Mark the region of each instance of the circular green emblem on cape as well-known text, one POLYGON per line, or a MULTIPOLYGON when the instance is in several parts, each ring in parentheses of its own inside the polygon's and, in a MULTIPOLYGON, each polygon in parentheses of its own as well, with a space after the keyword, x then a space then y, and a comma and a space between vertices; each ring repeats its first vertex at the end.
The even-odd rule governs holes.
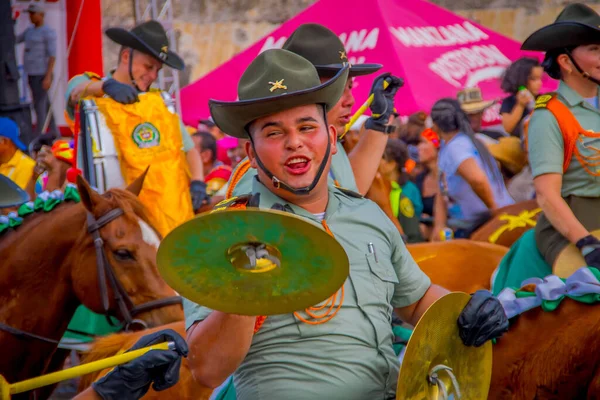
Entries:
POLYGON ((139 148, 149 148, 157 146, 160 144, 160 134, 157 128, 153 124, 149 122, 145 122, 136 126, 132 134, 132 138, 133 140, 139 148))

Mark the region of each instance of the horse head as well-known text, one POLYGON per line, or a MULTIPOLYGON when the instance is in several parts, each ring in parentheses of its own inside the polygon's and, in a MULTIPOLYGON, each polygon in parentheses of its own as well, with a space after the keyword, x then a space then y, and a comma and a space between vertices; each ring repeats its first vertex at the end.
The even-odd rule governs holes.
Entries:
POLYGON ((156 263, 156 256, 161 237, 151 225, 144 212, 144 208, 137 198, 141 190, 146 175, 146 171, 125 190, 112 189, 102 195, 94 191, 85 180, 79 177, 77 184, 82 204, 88 215, 80 237, 71 253, 75 259, 68 264, 72 265, 71 276, 74 291, 80 302, 96 313, 109 314, 130 325, 133 320, 147 326, 156 326, 183 319, 182 307, 175 291, 168 286, 159 273, 156 263))

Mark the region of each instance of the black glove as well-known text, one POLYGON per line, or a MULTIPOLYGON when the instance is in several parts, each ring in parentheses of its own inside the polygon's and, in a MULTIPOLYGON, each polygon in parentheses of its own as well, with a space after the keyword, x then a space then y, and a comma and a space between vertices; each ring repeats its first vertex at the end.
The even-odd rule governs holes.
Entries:
POLYGON ((161 391, 169 388, 178 382, 181 363, 181 356, 188 356, 188 347, 186 342, 181 336, 171 329, 167 329, 142 337, 129 351, 167 341, 175 342, 175 350, 152 350, 140 357, 117 367, 108 374, 92 384, 94 391, 104 400, 137 400, 146 394, 151 384, 155 391, 161 391))
POLYGON ((374 96, 370 108, 372 115, 365 123, 365 128, 390 134, 393 130, 388 125, 389 119, 394 110, 394 98, 399 88, 403 86, 404 82, 401 78, 394 76, 389 73, 384 73, 375 79, 372 86, 371 92, 374 96), (383 86, 385 80, 390 84, 384 90, 383 86))
POLYGON ((488 291, 480 290, 473 294, 468 303, 462 311, 458 319, 459 335, 465 345, 479 347, 488 340, 500 337, 505 332, 508 330, 509 324, 506 314, 499 300, 488 291))
POLYGON ((104 80, 102 87, 103 92, 110 97, 116 101, 123 104, 131 104, 139 101, 138 96, 138 92, 133 86, 119 82, 112 78, 104 80))
POLYGON ((204 181, 196 180, 192 180, 190 186, 190 190, 192 201, 193 209, 196 210, 204 205, 209 203, 210 198, 206 192, 207 185, 204 181))
POLYGON ((589 235, 577 241, 576 246, 580 251, 584 257, 587 265, 596 268, 600 268, 600 242, 597 238, 592 235, 589 235))

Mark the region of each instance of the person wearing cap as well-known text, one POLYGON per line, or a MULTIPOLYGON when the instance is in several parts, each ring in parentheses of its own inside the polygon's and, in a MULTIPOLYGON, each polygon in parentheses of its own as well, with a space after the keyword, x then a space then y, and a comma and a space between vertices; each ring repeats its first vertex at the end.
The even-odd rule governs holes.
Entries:
MULTIPOLYGON (((403 84, 402 80, 390 74, 382 74, 373 82, 372 91, 375 97, 370 107, 372 115, 366 121, 359 141, 351 153, 347 154, 343 147, 339 144, 337 153, 333 158, 330 176, 332 183, 362 194, 367 192, 377 172, 378 166, 390 133, 394 132, 394 126, 388 123, 394 109, 393 101, 396 93, 403 84), (383 81, 388 81, 389 85, 387 89, 383 88, 383 81)), ((347 53, 342 42, 336 34, 321 24, 303 24, 296 29, 283 45, 283 49, 293 52, 309 60, 316 68, 323 83, 336 74, 348 61, 347 53)), ((329 109, 328 121, 334 125, 338 138, 343 138, 346 130, 346 125, 350 120, 355 100, 352 94, 353 77, 367 75, 377 71, 383 66, 379 64, 352 64, 343 94, 336 106, 329 109)), ((243 176, 234 182, 230 182, 234 195, 245 193, 251 188, 253 179, 257 173, 255 169, 250 168, 243 176)), ((239 168, 248 168, 246 163, 240 163, 239 168)), ((231 177, 236 177, 236 170, 231 177)))
POLYGON ((486 143, 490 143, 490 139, 497 139, 500 137, 506 136, 504 132, 491 130, 483 130, 482 125, 483 115, 486 110, 495 104, 494 100, 484 101, 480 87, 473 87, 462 90, 457 93, 457 99, 460 104, 462 109, 468 116, 471 127, 477 138, 486 143))
MULTIPOLYGON (((105 95, 122 104, 129 104, 139 101, 138 94, 150 91, 151 86, 156 80, 163 65, 179 70, 185 69, 184 61, 174 52, 170 50, 167 35, 163 27, 158 21, 151 20, 140 24, 129 31, 121 28, 108 28, 105 33, 113 41, 122 46, 119 52, 117 68, 103 78, 89 72, 73 77, 69 82, 66 93, 66 116, 73 122, 75 106, 82 98, 88 96, 101 97, 105 95)), ((180 118, 178 133, 180 134, 191 176, 190 190, 194 209, 198 209, 202 204, 208 201, 201 159, 185 126, 180 118)))
POLYGON ((4 117, 0 117, 0 175, 5 175, 23 189, 27 190, 32 180, 38 177, 34 175, 35 161, 25 154, 26 148, 25 144, 19 139, 19 129, 16 123, 11 119, 4 117))
POLYGON ((33 3, 26 9, 29 14, 30 20, 33 25, 29 27, 22 33, 16 37, 16 43, 25 43, 25 47, 23 63, 24 71, 26 73, 33 100, 33 106, 36 116, 36 123, 35 136, 39 135, 41 132, 48 114, 50 112, 50 118, 49 131, 54 137, 58 137, 58 130, 53 116, 48 93, 52 83, 53 73, 56 57, 56 44, 57 36, 55 30, 44 24, 45 10, 40 4, 33 3))
MULTIPOLYGON (((407 322, 414 325, 431 303, 449 292, 431 283, 409 254, 395 226, 376 204, 351 191, 330 185, 328 179, 332 157, 339 149, 334 121, 328 122, 329 109, 335 107, 344 92, 349 71, 347 66, 338 69, 334 76, 322 83, 315 66, 297 54, 281 49, 271 49, 260 54, 248 67, 238 82, 238 102, 209 101, 214 122, 224 131, 236 137, 249 139, 246 148, 251 164, 257 171, 247 204, 264 209, 287 210, 322 228, 338 240, 349 257, 350 273, 344 285, 346 295, 337 301, 338 310, 328 321, 314 320, 303 311, 263 318, 234 315, 208 309, 185 299, 184 304, 189 350, 189 365, 196 382, 215 389, 232 373, 237 399, 392 399, 397 385, 399 362, 393 351, 391 319, 393 309, 407 322)), ((461 336, 467 345, 478 345, 504 331, 509 326, 499 302, 488 293, 477 292, 458 320, 461 336)))
POLYGON ((523 42, 522 49, 546 52, 542 65, 550 77, 560 82, 556 93, 539 96, 529 121, 527 130, 528 154, 538 202, 543 212, 535 228, 535 239, 540 252, 551 267, 558 255, 569 243, 575 244, 581 252, 589 266, 600 267, 600 241, 589 233, 600 228, 600 169, 597 161, 600 157, 600 121, 599 98, 600 72, 600 15, 584 4, 574 3, 566 6, 553 23, 534 32, 523 42))

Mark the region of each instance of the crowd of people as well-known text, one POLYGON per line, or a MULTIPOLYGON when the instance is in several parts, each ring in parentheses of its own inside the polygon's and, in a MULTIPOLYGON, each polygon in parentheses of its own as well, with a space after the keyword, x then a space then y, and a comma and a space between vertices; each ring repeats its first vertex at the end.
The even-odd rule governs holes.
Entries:
MULTIPOLYGON (((402 79, 386 72, 373 79, 371 110, 345 133, 355 101, 352 92, 352 77, 378 72, 380 64, 348 65, 342 41, 326 27, 315 24, 301 25, 280 49, 263 51, 247 68, 239 82, 239 102, 210 101, 211 117, 187 128, 177 118, 174 129, 159 134, 177 136, 179 158, 186 161, 176 173, 188 176, 189 200, 195 212, 207 210, 226 199, 246 196, 246 202, 237 207, 255 206, 292 212, 320 225, 343 245, 352 266, 347 284, 349 294, 339 306, 343 311, 324 323, 305 324, 295 313, 258 319, 211 310, 190 301, 184 303, 188 339, 177 354, 190 353, 190 366, 198 383, 215 388, 233 375, 238 398, 271 398, 286 392, 293 398, 330 394, 335 397, 393 398, 398 370, 389 330, 392 311, 414 326, 429 305, 448 291, 431 283, 409 254, 404 244, 447 239, 449 230, 455 238, 466 238, 505 206, 536 197, 543 213, 536 228, 536 245, 549 266, 570 242, 578 247, 589 266, 600 267, 600 241, 589 233, 600 228, 598 170, 600 55, 600 16, 582 3, 567 6, 554 23, 530 35, 522 49, 546 52, 544 61, 523 57, 508 67, 499 85, 507 93, 500 106, 501 125, 483 128, 483 113, 494 105, 475 87, 462 89, 455 97, 439 99, 432 107, 409 116, 404 122, 393 107, 402 101, 402 79), (386 183, 393 222, 373 203, 363 199, 377 178, 386 183), (540 94, 543 72, 561 82, 557 94, 540 94), (273 361, 283 352, 296 361, 285 372, 273 361), (361 242, 377 245, 380 259, 371 260, 361 242), (319 367, 328 364, 328 375, 319 367)), ((128 31, 118 28, 108 29, 107 36, 122 46, 117 67, 104 79, 89 73, 72 78, 67 95, 67 112, 73 120, 81 98, 107 96, 120 104, 135 104, 149 90, 163 65, 183 69, 183 62, 169 47, 161 24, 151 20, 128 31)), ((76 150, 72 141, 41 134, 28 149, 20 139, 17 124, 6 118, 0 118, 0 174, 6 175, 35 198, 38 193, 62 188, 76 173, 76 150)), ((478 346, 508 330, 508 322, 497 299, 487 292, 476 292, 457 320, 464 344, 478 346)), ((135 142, 142 150, 161 145, 150 133, 135 142)), ((95 386, 109 388, 104 398, 113 398, 111 384, 105 381, 95 386)))

